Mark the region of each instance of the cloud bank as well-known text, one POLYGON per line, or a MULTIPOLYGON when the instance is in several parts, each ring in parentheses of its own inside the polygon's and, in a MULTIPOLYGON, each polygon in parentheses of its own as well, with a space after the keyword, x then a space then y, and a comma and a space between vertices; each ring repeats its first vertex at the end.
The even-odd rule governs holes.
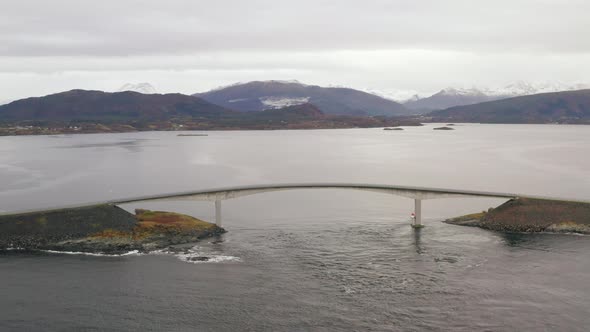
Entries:
POLYGON ((308 83, 345 85, 360 88, 389 89, 407 89, 425 93, 435 91, 448 85, 497 85, 516 80, 547 81, 582 81, 590 76, 590 40, 589 2, 578 0, 447 1, 433 0, 402 1, 388 0, 340 1, 327 0, 271 1, 263 0, 173 1, 134 0, 93 2, 65 0, 41 1, 7 0, 0 12, 0 100, 43 94, 74 88, 113 90, 126 82, 147 81, 157 86, 160 91, 192 93, 237 81, 268 79, 297 79, 308 83))

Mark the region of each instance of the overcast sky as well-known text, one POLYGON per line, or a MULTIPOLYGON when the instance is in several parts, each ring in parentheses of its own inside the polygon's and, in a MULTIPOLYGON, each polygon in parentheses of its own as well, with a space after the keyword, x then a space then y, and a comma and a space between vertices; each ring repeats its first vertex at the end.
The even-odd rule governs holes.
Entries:
POLYGON ((448 86, 501 86, 516 80, 590 83, 590 1, 586 0, 449 0, 359 0, 305 0, 289 1, 267 0, 108 0, 96 1, 64 0, 1 0, 0 9, 0 101, 47 94, 77 88, 113 91, 126 83, 149 82, 160 92, 193 93, 240 81, 279 79, 294 79, 311 84, 349 86, 354 88, 431 93, 448 86))

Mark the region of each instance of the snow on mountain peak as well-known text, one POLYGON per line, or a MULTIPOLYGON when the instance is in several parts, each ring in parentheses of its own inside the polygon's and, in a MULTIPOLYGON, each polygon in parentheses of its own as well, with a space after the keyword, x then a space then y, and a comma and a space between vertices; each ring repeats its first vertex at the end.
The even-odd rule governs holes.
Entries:
POLYGON ((438 94, 442 95, 453 96, 474 96, 483 95, 485 94, 481 90, 474 87, 470 88, 457 88, 449 87, 440 91, 438 94))
POLYGON ((498 89, 492 89, 489 91, 489 95, 500 96, 517 96, 553 92, 586 89, 590 88, 590 84, 576 83, 567 84, 560 82, 537 82, 533 83, 524 81, 516 81, 498 89))
MULTIPOLYGON (((510 83, 500 87, 491 88, 475 86, 469 87, 447 87, 427 98, 435 96, 440 97, 459 97, 478 98, 482 101, 541 93, 552 92, 586 89, 590 89, 590 84, 580 83, 574 83, 566 84, 559 82, 537 82, 533 83, 521 80, 510 83)), ((388 99, 403 103, 408 103, 417 101, 425 98, 423 94, 419 94, 415 91, 407 90, 391 90, 361 89, 366 92, 388 99)))
POLYGON ((368 88, 360 89, 360 91, 366 92, 380 97, 386 99, 398 102, 398 103, 402 103, 413 100, 417 100, 423 98, 414 90, 383 90, 368 88))
POLYGON ((285 107, 297 105, 304 104, 309 102, 310 97, 281 97, 268 96, 264 97, 260 97, 259 99, 267 108, 272 109, 279 109, 285 107))
POLYGON ((131 91, 140 93, 145 94, 155 94, 158 92, 157 91, 151 84, 147 83, 138 83, 136 84, 128 83, 119 88, 118 92, 129 91, 131 91))
POLYGON ((292 79, 288 80, 271 80, 267 82, 274 83, 291 84, 306 85, 295 79, 292 79))
POLYGON ((296 80, 292 79, 293 80, 272 80, 258 81, 238 82, 226 85, 222 85, 212 89, 206 92, 211 92, 220 91, 229 88, 233 87, 237 87, 250 84, 263 84, 267 85, 278 84, 297 84, 303 86, 309 86, 296 80))
POLYGON ((416 94, 413 95, 413 96, 402 101, 403 102, 409 102, 416 101, 422 98, 420 95, 416 94))
POLYGON ((443 109, 454 106, 467 105, 513 97, 552 92, 586 89, 590 88, 590 84, 583 84, 579 83, 573 84, 565 84, 557 82, 534 83, 523 81, 516 81, 499 88, 484 88, 480 87, 462 88, 450 87, 443 89, 431 96, 424 98, 415 99, 405 102, 406 107, 416 109, 428 110, 443 109))
POLYGON ((494 88, 480 87, 463 88, 449 87, 441 90, 437 95, 446 96, 478 96, 501 97, 510 97, 528 95, 542 93, 586 89, 590 88, 590 84, 577 83, 573 84, 566 84, 559 82, 536 82, 534 83, 520 80, 510 83, 503 86, 494 88))

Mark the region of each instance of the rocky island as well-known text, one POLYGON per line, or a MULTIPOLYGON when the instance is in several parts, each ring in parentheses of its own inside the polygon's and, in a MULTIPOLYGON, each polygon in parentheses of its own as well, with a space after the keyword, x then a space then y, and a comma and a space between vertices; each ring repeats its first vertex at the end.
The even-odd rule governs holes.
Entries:
POLYGON ((491 208, 487 211, 463 216, 446 220, 444 222, 451 224, 480 227, 486 229, 498 231, 513 232, 556 232, 590 234, 590 203, 542 199, 524 198, 512 199, 501 205, 495 208, 491 208))
POLYGON ((116 206, 106 204, 94 206, 27 213, 0 216, 0 249, 47 250, 75 252, 110 254, 120 254, 132 251, 147 252, 159 249, 164 249, 174 245, 196 242, 200 239, 219 235, 225 232, 223 228, 187 215, 169 212, 142 210, 136 210, 134 215, 116 206))

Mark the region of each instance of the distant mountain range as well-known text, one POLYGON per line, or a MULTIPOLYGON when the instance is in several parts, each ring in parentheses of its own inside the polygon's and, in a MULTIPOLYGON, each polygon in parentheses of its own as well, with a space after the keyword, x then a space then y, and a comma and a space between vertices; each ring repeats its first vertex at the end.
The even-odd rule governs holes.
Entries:
POLYGON ((323 87, 303 84, 295 81, 256 81, 252 82, 236 84, 202 93, 193 94, 215 104, 234 110, 246 112, 253 112, 280 108, 299 104, 310 103, 316 106, 325 114, 364 116, 392 116, 407 115, 412 113, 399 103, 368 93, 348 88, 323 87))
POLYGON ((496 89, 482 88, 446 88, 428 97, 423 97, 415 96, 403 102, 404 106, 419 113, 423 113, 428 111, 445 109, 450 107, 475 104, 488 101, 499 100, 513 97, 552 92, 580 90, 583 89, 590 89, 590 84, 573 84, 551 83, 536 83, 536 84, 520 81, 496 89))
POLYGON ((305 85, 297 82, 267 81, 239 84, 192 96, 175 93, 169 94, 148 94, 130 91, 110 93, 101 91, 73 90, 40 97, 22 99, 0 106, 0 135, 19 133, 29 134, 71 132, 95 132, 141 130, 222 129, 278 129, 374 127, 401 125, 417 125, 422 121, 505 123, 581 123, 590 124, 590 89, 539 94, 490 100, 490 95, 475 89, 467 91, 454 89, 446 89, 430 97, 429 101, 443 107, 459 103, 470 103, 470 105, 454 106, 424 115, 408 115, 409 111, 399 104, 364 92, 346 88, 327 88, 305 85))
POLYGON ((565 123, 590 124, 590 89, 585 90, 567 91, 536 94, 480 103, 471 105, 457 106, 434 112, 428 114, 432 121, 439 122, 470 122, 493 123, 565 123))
MULTIPOLYGON (((298 104, 311 103, 317 106, 327 114, 354 115, 382 115, 391 116, 424 114, 434 110, 440 110, 456 106, 468 105, 507 98, 541 93, 590 89, 590 84, 568 84, 551 82, 541 83, 531 83, 523 81, 518 81, 499 88, 459 88, 449 87, 429 96, 422 96, 411 90, 391 90, 365 89, 357 90, 347 87, 332 86, 322 87, 304 84, 297 81, 282 81, 273 80, 244 83, 238 83, 206 92, 193 94, 215 104, 239 111, 259 111, 269 109, 275 109, 298 104)), ((120 92, 130 91, 145 94, 157 94, 158 92, 151 83, 127 83, 115 91, 120 92)), ((9 103, 11 100, 4 100, 0 105, 9 103)))
POLYGON ((0 106, 0 135, 73 133, 78 132, 113 132, 143 130, 197 130, 220 129, 303 129, 326 128, 377 127, 404 125, 420 125, 416 119, 396 119, 389 117, 346 116, 325 114, 316 106, 308 103, 256 112, 242 112, 231 110, 211 103, 199 97, 179 94, 145 94, 128 91, 112 93, 98 91, 73 90, 41 97, 26 98, 0 106))

